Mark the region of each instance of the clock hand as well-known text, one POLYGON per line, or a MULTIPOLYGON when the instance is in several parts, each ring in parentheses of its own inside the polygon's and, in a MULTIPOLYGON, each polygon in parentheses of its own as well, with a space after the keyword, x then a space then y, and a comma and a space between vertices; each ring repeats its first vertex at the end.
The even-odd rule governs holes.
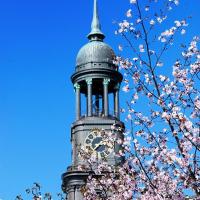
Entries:
POLYGON ((97 144, 94 149, 95 150, 102 144, 97 144))
POLYGON ((96 145, 94 149, 95 150, 100 146, 104 145, 104 142, 102 141, 96 145))

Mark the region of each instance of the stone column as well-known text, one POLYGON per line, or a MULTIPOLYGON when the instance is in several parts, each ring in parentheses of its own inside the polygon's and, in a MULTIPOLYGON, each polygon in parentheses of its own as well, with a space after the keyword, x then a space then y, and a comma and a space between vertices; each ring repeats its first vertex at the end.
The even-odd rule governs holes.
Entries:
POLYGON ((118 83, 115 88, 114 97, 114 109, 115 117, 120 118, 119 107, 119 91, 120 87, 119 83, 118 83))
POLYGON ((92 116, 92 80, 93 79, 89 78, 87 80, 86 78, 87 86, 87 116, 92 116))
POLYGON ((86 104, 86 111, 85 116, 89 115, 88 114, 88 105, 87 101, 88 103, 88 98, 87 94, 85 94, 85 98, 86 102, 85 100, 86 104))
POLYGON ((82 200, 83 198, 83 194, 82 196, 81 189, 81 184, 80 186, 78 185, 77 184, 75 191, 75 198, 73 199, 78 200, 82 200))
POLYGON ((75 198, 75 187, 73 186, 69 186, 69 188, 67 188, 67 199, 72 200, 76 199, 75 198))
POLYGON ((104 113, 104 94, 102 94, 102 102, 101 115, 104 113))
POLYGON ((76 94, 76 120, 79 120, 81 115, 81 100, 80 89, 80 85, 77 83, 75 83, 74 86, 76 94))
POLYGON ((110 80, 111 79, 107 79, 107 78, 103 80, 104 90, 104 115, 107 117, 109 114, 109 109, 108 94, 108 87, 110 80))
POLYGON ((99 115, 99 95, 97 93, 95 96, 95 111, 96 115, 99 115))

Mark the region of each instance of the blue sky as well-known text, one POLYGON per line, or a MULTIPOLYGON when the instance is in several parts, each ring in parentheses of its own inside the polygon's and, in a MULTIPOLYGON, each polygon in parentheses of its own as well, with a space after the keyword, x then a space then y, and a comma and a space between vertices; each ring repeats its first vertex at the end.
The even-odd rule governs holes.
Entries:
MULTIPOLYGON (((6 0, 1 2, 0 11, 0 197, 4 200, 13 200, 18 193, 24 193, 25 189, 30 186, 36 181, 42 184, 44 191, 50 191, 55 194, 60 191, 61 179, 61 175, 70 163, 71 148, 70 143, 70 126, 74 119, 74 94, 71 82, 70 77, 74 71, 76 55, 81 46, 87 42, 86 36, 90 31, 90 24, 92 16, 93 1, 71 0, 6 0)), ((100 15, 103 32, 107 35, 106 40, 116 51, 117 47, 117 39, 114 33, 115 28, 112 21, 124 19, 124 14, 128 8, 128 0, 99 0, 100 8, 100 15)), ((187 39, 191 39, 192 35, 199 34, 200 2, 193 0, 184 0, 176 11, 175 16, 193 15, 190 25, 190 28, 187 39)))

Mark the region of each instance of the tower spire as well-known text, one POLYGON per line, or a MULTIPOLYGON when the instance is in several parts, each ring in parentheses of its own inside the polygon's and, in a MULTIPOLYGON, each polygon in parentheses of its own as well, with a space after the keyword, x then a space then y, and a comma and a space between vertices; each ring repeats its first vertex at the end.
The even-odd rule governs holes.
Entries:
POLYGON ((88 34, 88 39, 92 41, 93 40, 100 40, 102 41, 105 37, 103 33, 101 31, 101 26, 98 13, 98 4, 97 0, 94 0, 94 4, 93 17, 91 27, 91 31, 89 35, 88 34))

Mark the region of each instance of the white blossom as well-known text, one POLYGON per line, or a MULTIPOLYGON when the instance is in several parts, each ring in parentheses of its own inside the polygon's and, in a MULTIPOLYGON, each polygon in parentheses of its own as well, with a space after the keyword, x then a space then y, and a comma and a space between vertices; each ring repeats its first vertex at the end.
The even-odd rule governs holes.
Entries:
POLYGON ((132 17, 132 11, 133 10, 129 9, 126 14, 126 15, 128 18, 132 17))
POLYGON ((150 25, 155 25, 155 22, 152 18, 150 21, 150 25))
POLYGON ((137 3, 137 0, 130 0, 130 3, 133 4, 137 3))
POLYGON ((140 44, 139 47, 140 52, 145 52, 144 45, 142 44, 140 44))

